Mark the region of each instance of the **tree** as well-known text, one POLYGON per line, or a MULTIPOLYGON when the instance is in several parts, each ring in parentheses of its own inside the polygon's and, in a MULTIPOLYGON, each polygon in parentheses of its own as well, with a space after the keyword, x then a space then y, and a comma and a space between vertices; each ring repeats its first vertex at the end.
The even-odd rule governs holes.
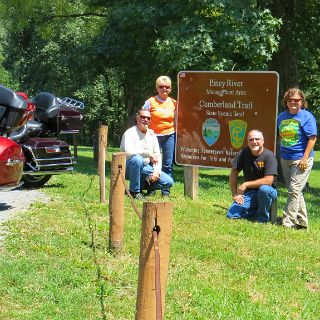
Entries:
POLYGON ((99 120, 109 122, 115 132, 114 136, 117 140, 124 128, 124 118, 133 119, 135 111, 141 107, 145 99, 154 93, 154 82, 157 76, 163 74, 170 75, 175 85, 177 73, 181 70, 266 70, 273 53, 277 50, 278 39, 277 32, 280 26, 280 20, 273 18, 269 10, 257 8, 256 1, 236 1, 232 0, 216 1, 183 1, 151 0, 147 2, 140 0, 124 0, 118 1, 84 0, 67 1, 63 0, 18 1, 8 0, 3 18, 6 23, 7 36, 6 55, 6 67, 19 82, 22 89, 34 92, 46 90, 59 94, 72 94, 86 100, 89 112, 86 122, 86 130, 93 130, 99 120))
MULTIPOLYGON (((11 77, 10 73, 5 68, 3 64, 4 64, 5 60, 3 49, 3 47, 6 31, 3 27, 4 26, 0 25, 0 84, 1 84, 8 87, 14 87, 14 84, 11 77)), ((0 13, 1 11, 1 5, 0 7, 0 13)))
MULTIPOLYGON (((284 93, 287 88, 296 86, 305 91, 309 104, 309 108, 318 118, 320 115, 320 42, 319 36, 320 28, 320 2, 313 0, 300 1, 278 0, 261 1, 260 7, 265 8, 269 8, 274 16, 282 20, 282 24, 279 34, 280 36, 279 49, 274 55, 269 67, 272 70, 277 70, 280 76, 279 103, 281 107, 281 99, 284 93)), ((316 146, 319 147, 319 140, 316 146)), ((318 127, 320 126, 318 121, 318 127)))
POLYGON ((312 0, 301 1, 277 0, 270 1, 261 1, 260 7, 270 9, 273 16, 281 19, 282 23, 279 33, 280 39, 279 46, 279 50, 275 52, 269 66, 269 69, 278 71, 280 78, 280 97, 288 87, 298 86, 307 92, 312 101, 318 106, 320 102, 319 95, 319 86, 320 82, 319 65, 320 61, 319 48, 320 42, 319 38, 320 26, 320 2, 312 0))
MULTIPOLYGON (((259 10, 253 5, 243 6, 231 1, 210 2, 206 1, 149 1, 147 5, 145 1, 137 0, 135 1, 119 1, 111 5, 107 1, 109 17, 105 25, 104 31, 97 39, 100 61, 105 65, 111 65, 122 71, 124 75, 124 88, 127 106, 131 115, 153 91, 155 78, 161 74, 167 74, 175 80, 177 73, 182 70, 248 70, 267 69, 267 63, 277 48, 278 38, 276 34, 281 22, 273 18, 268 10, 259 10)), ((104 2, 99 1, 100 6, 104 2)))

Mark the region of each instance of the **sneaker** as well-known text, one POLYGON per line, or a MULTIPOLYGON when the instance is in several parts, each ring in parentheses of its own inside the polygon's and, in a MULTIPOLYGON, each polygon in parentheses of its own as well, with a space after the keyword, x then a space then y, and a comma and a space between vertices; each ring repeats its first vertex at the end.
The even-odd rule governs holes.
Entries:
POLYGON ((134 192, 130 191, 131 196, 135 199, 140 200, 145 200, 145 198, 142 193, 138 192, 134 192))
POLYGON ((162 197, 169 197, 170 195, 170 190, 166 189, 165 190, 161 190, 161 193, 162 197))
POLYGON ((281 217, 277 217, 276 224, 278 225, 282 225, 283 221, 283 218, 281 217))
POLYGON ((149 197, 150 196, 155 196, 156 194, 156 190, 148 190, 145 195, 145 196, 149 197))
POLYGON ((303 225, 297 225, 294 227, 298 230, 304 230, 308 229, 308 227, 303 225))
POLYGON ((169 197, 170 195, 170 193, 162 193, 162 195, 161 193, 162 197, 169 197))
POLYGON ((297 225, 283 225, 285 224, 281 225, 286 229, 297 229, 296 226, 297 225))

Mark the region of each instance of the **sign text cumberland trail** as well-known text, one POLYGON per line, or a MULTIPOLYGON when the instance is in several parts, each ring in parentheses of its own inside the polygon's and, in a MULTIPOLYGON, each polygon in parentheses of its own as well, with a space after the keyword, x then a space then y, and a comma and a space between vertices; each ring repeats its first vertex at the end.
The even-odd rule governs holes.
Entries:
POLYGON ((276 121, 278 106, 278 73, 274 72, 215 72, 183 71, 178 74, 178 109, 177 120, 176 159, 177 164, 196 166, 204 166, 230 168, 232 160, 238 151, 246 145, 246 134, 253 129, 261 130, 264 134, 266 148, 275 151, 276 143, 276 121))

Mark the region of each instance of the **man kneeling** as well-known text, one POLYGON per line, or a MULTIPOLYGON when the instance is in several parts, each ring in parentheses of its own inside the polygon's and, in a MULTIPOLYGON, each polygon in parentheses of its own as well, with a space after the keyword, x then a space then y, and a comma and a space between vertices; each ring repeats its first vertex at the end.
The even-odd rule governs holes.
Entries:
POLYGON ((148 128, 150 123, 151 115, 148 110, 142 109, 137 114, 136 119, 137 125, 127 129, 122 138, 120 149, 126 153, 126 178, 130 180, 130 192, 133 197, 139 199, 143 199, 142 190, 147 190, 147 194, 155 190, 170 189, 173 184, 173 179, 165 173, 161 171, 162 161, 158 141, 156 136, 152 130, 148 128))
POLYGON ((270 217, 270 209, 273 200, 277 198, 277 191, 275 187, 275 178, 277 175, 277 160, 273 153, 269 150, 264 148, 264 138, 262 132, 257 130, 253 130, 248 133, 248 146, 240 151, 233 160, 232 167, 229 178, 229 182, 232 194, 233 202, 227 213, 227 217, 234 219, 243 218, 255 220, 262 223, 268 222, 270 217), (243 170, 244 182, 237 187, 239 173, 243 170))

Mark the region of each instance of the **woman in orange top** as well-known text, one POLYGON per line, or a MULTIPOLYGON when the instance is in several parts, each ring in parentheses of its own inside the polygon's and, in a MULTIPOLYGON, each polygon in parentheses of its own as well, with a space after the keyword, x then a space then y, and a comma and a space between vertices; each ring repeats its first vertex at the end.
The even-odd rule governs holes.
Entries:
MULTIPOLYGON (((142 107, 150 111, 151 115, 151 121, 149 128, 153 130, 157 136, 160 148, 162 152, 162 171, 172 177, 172 169, 174 156, 175 134, 174 122, 176 106, 176 100, 169 97, 171 90, 171 79, 166 76, 159 76, 156 81, 156 90, 158 94, 148 99, 142 107)), ((162 195, 167 197, 170 193, 170 190, 162 190, 162 195)))

